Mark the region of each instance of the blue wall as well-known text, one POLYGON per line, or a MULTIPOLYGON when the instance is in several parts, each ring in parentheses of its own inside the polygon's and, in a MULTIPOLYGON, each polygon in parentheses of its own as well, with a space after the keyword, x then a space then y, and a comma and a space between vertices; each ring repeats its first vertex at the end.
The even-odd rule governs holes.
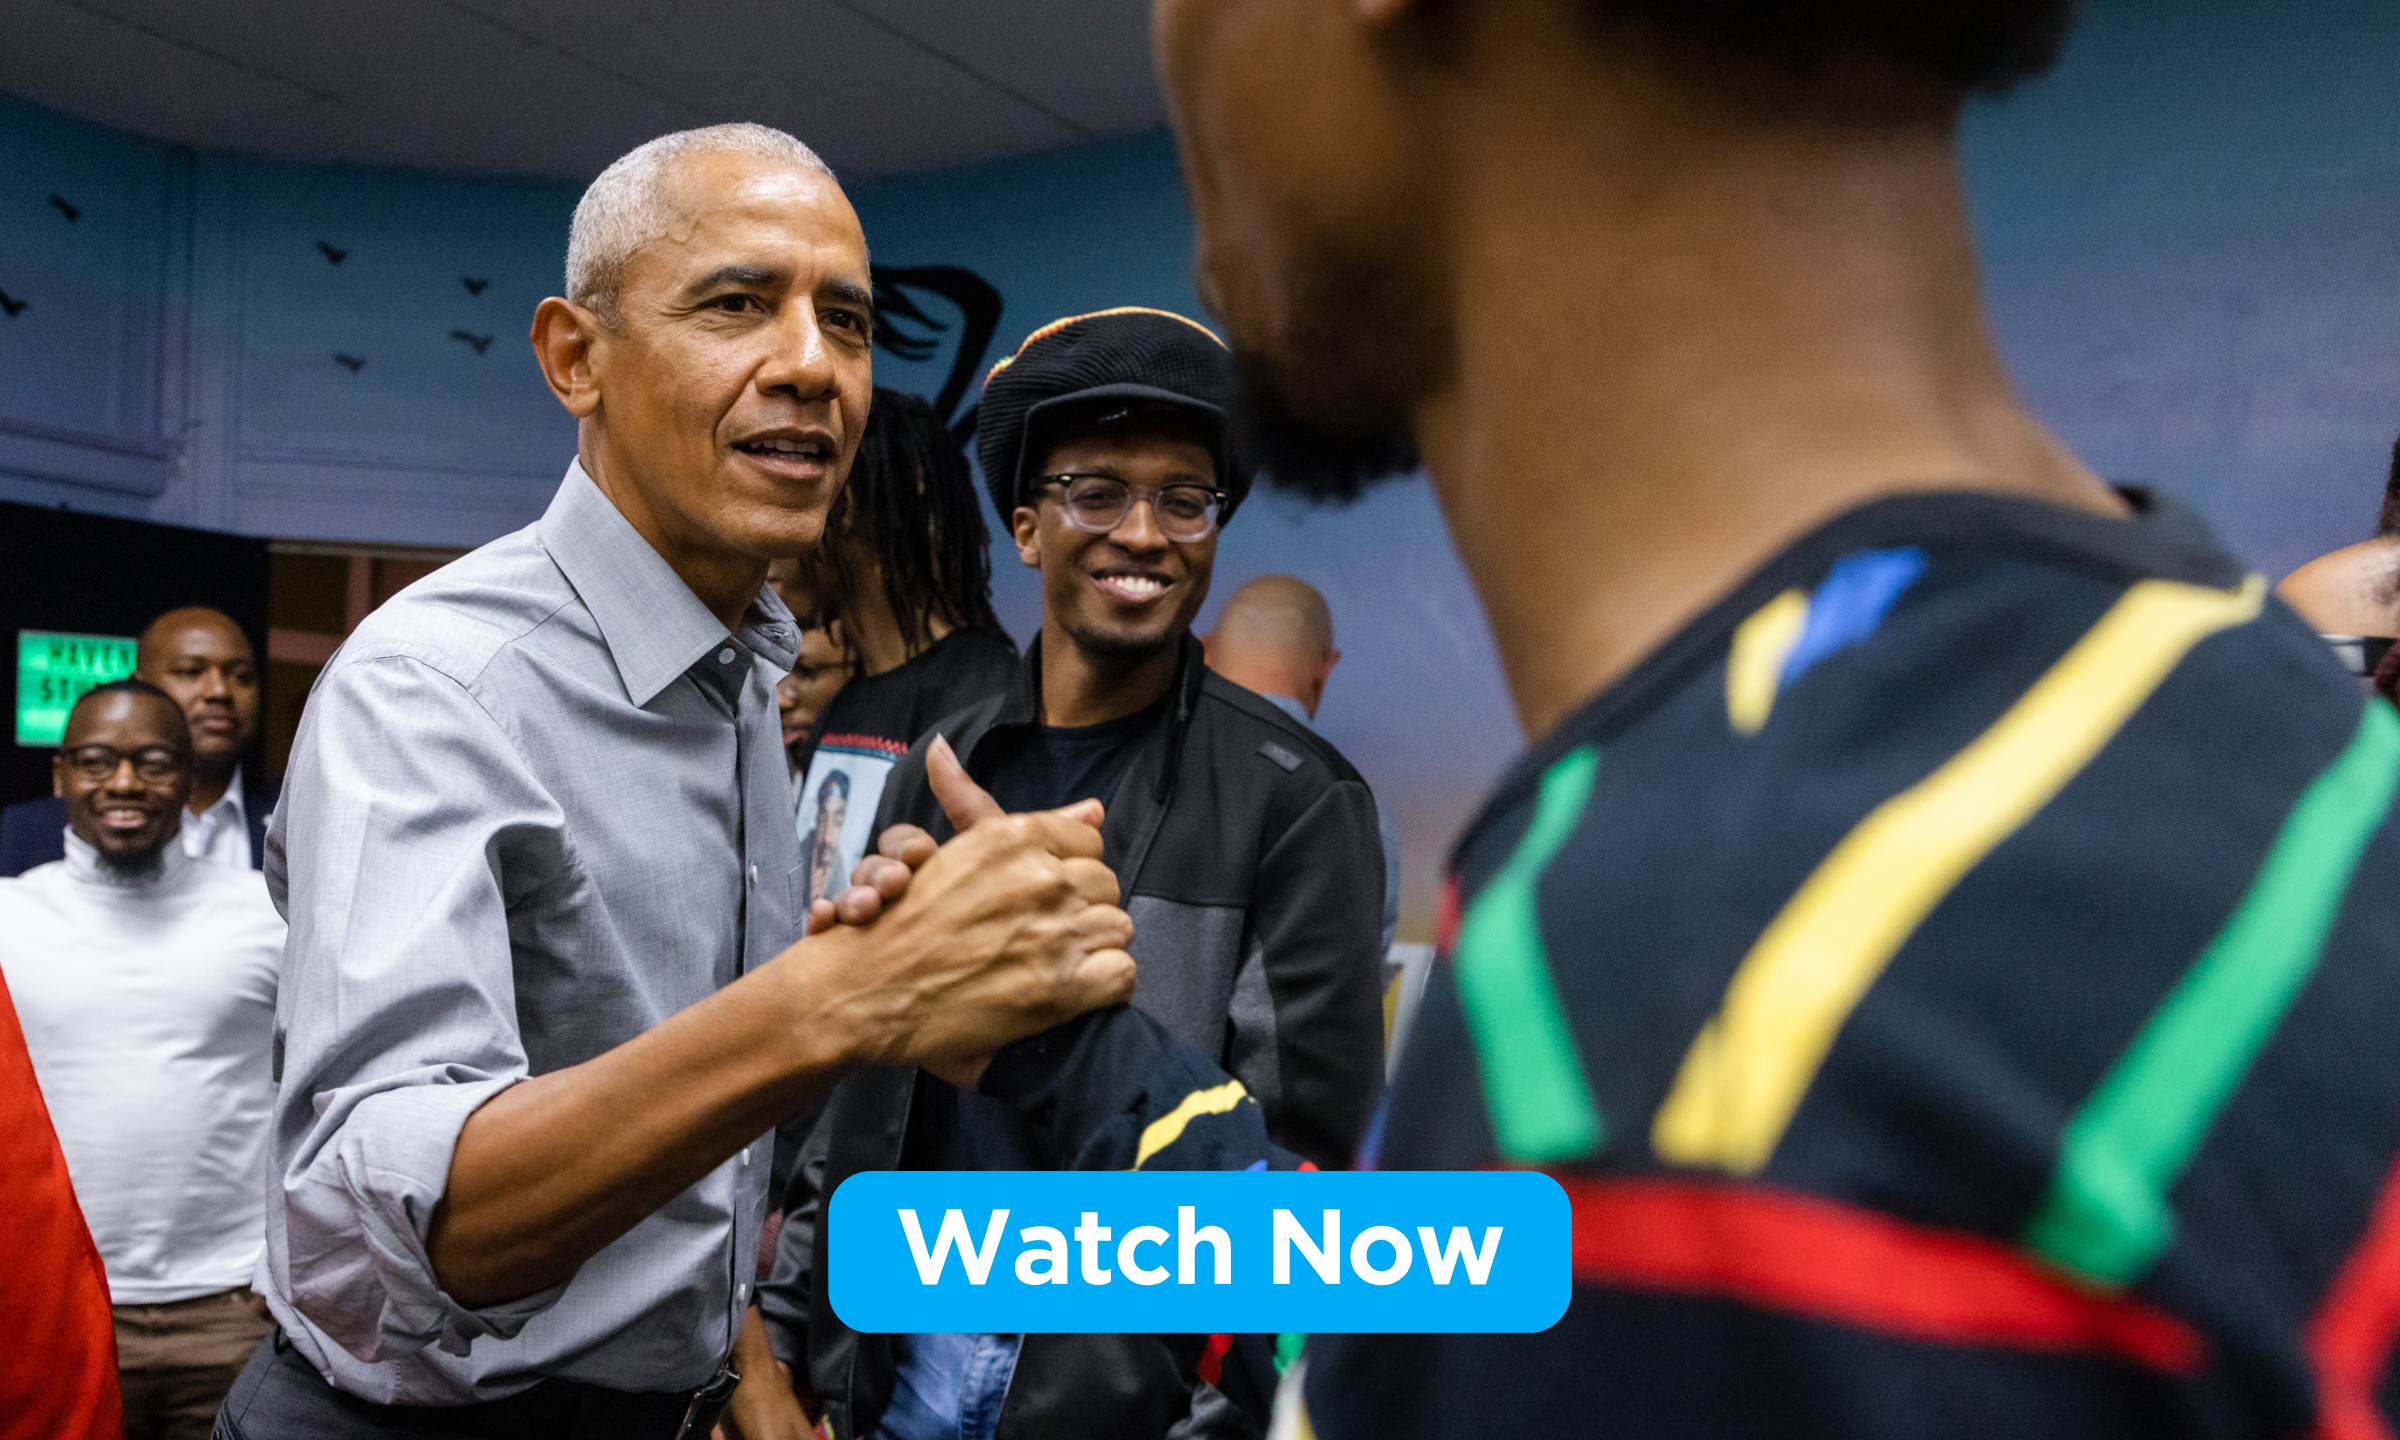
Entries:
MULTIPOLYGON (((263 534, 422 543, 473 544, 532 518, 553 486, 572 440, 522 341, 534 301, 553 290, 576 187, 469 181, 178 155, 0 100, 0 290, 28 308, 0 322, 0 496, 263 534), (47 202, 54 192, 82 207, 73 224, 47 202), (495 337, 479 356, 451 330, 495 337), (316 242, 349 252, 333 266, 316 242)), ((2400 11, 2387 0, 2095 0, 2055 74, 1969 116, 1965 161, 1999 339, 2033 406, 2106 475, 2152 481, 2200 506, 2239 550, 2275 573, 2368 530, 2400 412, 2400 169, 2400 11)), ((1441 849, 1517 741, 1481 618, 1422 483, 1393 487, 1348 512, 1317 512, 1263 496, 1226 532, 1217 593, 1258 572, 1294 571, 1327 591, 1346 656, 1320 718, 1399 814, 1407 837, 1411 930, 1428 916, 1441 849)), ((851 187, 879 263, 967 265, 1002 290, 1001 350, 1047 319, 1111 304, 1142 303, 1198 313, 1188 280, 1189 225, 1166 136, 1154 135, 851 187)), ((1030 579, 1006 549, 995 555, 1001 613, 1023 635, 1039 607, 1030 579)), ((932 392, 948 358, 912 365, 879 356, 881 380, 932 392)))
POLYGON ((523 340, 534 303, 555 289, 565 230, 579 188, 278 164, 169 151, 0 99, 0 290, 25 309, 0 319, 0 498, 264 535, 429 544, 476 545, 539 514, 572 446, 572 427, 546 391, 523 340), (493 338, 481 354, 451 331, 493 338))
POLYGON ((1998 333, 2013 370, 2037 411, 2103 474, 2151 481, 2198 506, 2237 549, 2275 574, 2371 531, 2400 414, 2400 10, 2389 0, 2198 0, 2097 0, 2087 11, 2060 68, 2035 86, 1975 113, 1965 136, 1968 179, 1998 333))

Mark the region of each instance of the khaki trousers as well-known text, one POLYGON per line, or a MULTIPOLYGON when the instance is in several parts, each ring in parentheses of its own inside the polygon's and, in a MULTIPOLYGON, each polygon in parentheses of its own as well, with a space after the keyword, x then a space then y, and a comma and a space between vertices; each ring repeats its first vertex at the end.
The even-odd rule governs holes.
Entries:
POLYGON ((112 1306, 128 1440, 208 1440, 216 1410, 271 1325, 247 1288, 174 1302, 112 1306))

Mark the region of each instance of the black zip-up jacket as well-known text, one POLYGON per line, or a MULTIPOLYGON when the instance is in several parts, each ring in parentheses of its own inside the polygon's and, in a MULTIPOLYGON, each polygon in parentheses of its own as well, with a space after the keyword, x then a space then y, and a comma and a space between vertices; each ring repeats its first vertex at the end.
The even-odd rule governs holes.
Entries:
MULTIPOLYGON (((1130 948, 1140 970, 1133 1004, 1245 1085, 1276 1144, 1325 1167, 1346 1166, 1377 1101, 1382 1067, 1381 960, 1382 853, 1369 789, 1337 751, 1271 704, 1207 671, 1198 642, 1187 637, 1156 730, 1139 743, 1107 804, 1103 857, 1116 872, 1137 931, 1130 948)), ((891 1338, 848 1331, 826 1304, 817 1206, 852 1172, 913 1166, 1043 1168, 1043 1147, 1007 1107, 904 1069, 856 1075, 837 1088, 793 1180, 775 1272, 759 1297, 780 1355, 809 1374, 839 1437, 870 1434, 892 1394, 891 1338)), ((1251 1436, 1264 1427, 1264 1396, 1232 1381, 1205 1336, 1027 1335, 998 1427, 999 1440, 1251 1436)), ((934 733, 946 736, 971 775, 981 777, 998 749, 1038 725, 1039 646, 1030 647, 1011 689, 935 725, 892 773, 876 824, 918 823, 942 840, 953 833, 926 781, 923 755, 934 733)), ((1119 1088, 1110 1076, 1087 1076, 1096 1094, 1119 1088)))

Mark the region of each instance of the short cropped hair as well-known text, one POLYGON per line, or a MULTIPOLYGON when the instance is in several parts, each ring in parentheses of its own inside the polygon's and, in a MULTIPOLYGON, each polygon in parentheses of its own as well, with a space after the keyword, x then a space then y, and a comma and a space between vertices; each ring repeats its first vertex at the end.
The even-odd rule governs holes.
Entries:
POLYGON ((636 251, 667 233, 675 217, 664 194, 664 178, 673 161, 690 154, 735 153, 782 161, 831 177, 832 171, 813 150, 786 132, 744 121, 674 132, 646 142, 613 162, 587 188, 573 213, 565 264, 566 298, 598 315, 605 325, 616 327, 624 270, 636 251))
POLYGON ((95 704, 112 695, 137 695, 165 702, 180 718, 184 713, 181 705, 165 690, 150 682, 135 676, 127 676, 93 686, 81 695, 70 709, 70 720, 88 704, 95 704))
POLYGON ((2000 90, 2043 71, 2054 60, 2073 18, 2077 0, 1580 0, 1600 21, 1654 26, 1659 32, 1806 66, 1845 56, 1865 56, 1921 74, 1959 94, 2000 90))

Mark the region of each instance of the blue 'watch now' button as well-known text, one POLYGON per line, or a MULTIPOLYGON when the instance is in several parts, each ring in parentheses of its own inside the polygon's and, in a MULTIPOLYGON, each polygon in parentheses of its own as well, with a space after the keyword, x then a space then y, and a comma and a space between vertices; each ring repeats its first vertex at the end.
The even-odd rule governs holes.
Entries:
POLYGON ((878 1172, 852 1175, 833 1194, 827 1213, 829 1295, 841 1322, 860 1332, 1536 1332, 1563 1316, 1571 1293, 1571 1210, 1558 1182, 1539 1172, 878 1172))

